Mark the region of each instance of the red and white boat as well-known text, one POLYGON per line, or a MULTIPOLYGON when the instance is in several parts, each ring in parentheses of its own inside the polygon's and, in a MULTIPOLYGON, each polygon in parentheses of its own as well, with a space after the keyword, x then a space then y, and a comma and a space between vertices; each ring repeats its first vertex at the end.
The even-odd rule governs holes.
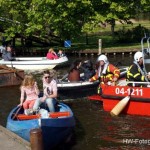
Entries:
POLYGON ((103 102, 103 107, 105 111, 110 111, 116 106, 118 102, 129 95, 130 95, 130 92, 132 89, 131 96, 128 103, 125 108, 124 108, 122 112, 127 114, 138 115, 143 115, 150 116, 150 98, 149 94, 150 90, 148 87, 138 87, 120 86, 119 85, 115 86, 103 85, 102 88, 102 93, 101 95, 97 95, 89 96, 88 98, 91 100, 98 100, 103 102))
MULTIPOLYGON (((150 92, 150 82, 136 82, 136 84, 144 84, 144 86, 142 87, 137 87, 135 86, 135 82, 129 82, 132 83, 132 87, 128 86, 127 85, 126 79, 120 79, 118 84, 115 86, 103 85, 101 86, 102 90, 101 95, 93 95, 88 97, 88 99, 93 100, 98 100, 103 102, 103 107, 105 111, 112 111, 119 102, 123 102, 123 98, 125 101, 124 102, 126 103, 122 104, 122 106, 124 105, 126 107, 123 107, 122 112, 123 113, 129 114, 136 115, 150 116, 150 92), (126 98, 128 99, 125 100, 125 97, 126 98)), ((150 42, 150 37, 143 37, 141 41, 142 46, 142 50, 144 58, 144 66, 150 64, 150 42), (148 44, 148 48, 144 48, 143 40, 144 41, 145 39, 148 44)))

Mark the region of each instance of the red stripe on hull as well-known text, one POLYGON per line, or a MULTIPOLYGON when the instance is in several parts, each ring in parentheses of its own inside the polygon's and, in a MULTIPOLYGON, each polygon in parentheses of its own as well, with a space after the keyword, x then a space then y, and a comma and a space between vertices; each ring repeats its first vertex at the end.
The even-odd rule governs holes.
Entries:
POLYGON ((97 95, 88 96, 89 101, 90 100, 94 100, 103 101, 100 95, 96 94, 97 95))

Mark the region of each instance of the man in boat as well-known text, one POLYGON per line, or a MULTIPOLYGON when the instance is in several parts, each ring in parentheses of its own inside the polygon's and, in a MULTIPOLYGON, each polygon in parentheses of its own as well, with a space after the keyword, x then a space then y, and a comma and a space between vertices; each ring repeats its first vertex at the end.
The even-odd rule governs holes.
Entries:
POLYGON ((106 56, 103 54, 99 56, 97 60, 97 71, 95 75, 91 78, 88 80, 91 82, 95 81, 99 79, 100 80, 100 84, 98 90, 98 94, 100 94, 100 89, 102 88, 100 88, 102 84, 113 85, 111 86, 115 85, 115 84, 118 79, 120 75, 120 70, 116 67, 113 65, 109 63, 107 56, 106 56))
POLYGON ((132 83, 128 83, 128 86, 134 86, 141 87, 145 85, 143 83, 143 85, 139 83, 135 83, 136 82, 149 82, 150 76, 150 74, 147 74, 144 67, 143 60, 143 56, 142 52, 139 51, 135 53, 134 56, 134 61, 132 65, 128 68, 127 75, 127 81, 132 82, 134 83, 132 83))
POLYGON ((95 73, 96 73, 94 68, 93 67, 93 63, 89 60, 85 60, 87 61, 84 61, 80 68, 83 70, 84 76, 81 78, 85 81, 88 81, 91 77, 95 75, 95 73))
POLYGON ((36 100, 35 105, 34 103, 33 109, 34 111, 38 110, 38 109, 40 105, 40 104, 45 103, 46 103, 50 112, 55 112, 55 107, 57 103, 57 99, 56 101, 57 95, 57 84, 55 80, 53 78, 53 74, 49 72, 51 71, 47 70, 43 72, 43 97, 40 98, 36 100))
POLYGON ((7 46, 6 50, 3 50, 2 58, 6 61, 14 61, 15 59, 12 55, 12 47, 11 46, 7 46))

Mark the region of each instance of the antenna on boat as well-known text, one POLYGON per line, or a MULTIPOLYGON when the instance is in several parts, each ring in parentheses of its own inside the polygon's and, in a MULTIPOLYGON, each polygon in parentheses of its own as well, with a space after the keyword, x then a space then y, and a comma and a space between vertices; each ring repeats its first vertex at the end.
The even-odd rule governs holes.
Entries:
POLYGON ((150 64, 150 58, 146 58, 150 55, 150 48, 149 43, 150 37, 147 36, 145 32, 144 31, 144 36, 141 40, 141 45, 143 56, 143 69, 145 76, 147 82, 149 82, 146 75, 147 75, 147 71, 145 65, 146 64, 150 64), (147 46, 145 49, 144 46, 144 40, 147 44, 147 46))

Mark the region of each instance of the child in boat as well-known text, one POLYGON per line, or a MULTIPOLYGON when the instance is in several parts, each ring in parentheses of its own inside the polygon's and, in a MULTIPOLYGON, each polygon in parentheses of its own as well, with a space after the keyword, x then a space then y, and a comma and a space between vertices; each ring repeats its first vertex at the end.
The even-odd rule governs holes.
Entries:
POLYGON ((48 52, 46 58, 47 56, 47 59, 53 60, 54 59, 58 59, 59 58, 53 48, 50 48, 48 52))
POLYGON ((59 50, 57 54, 58 57, 60 58, 65 56, 65 55, 62 50, 59 50))
POLYGON ((32 75, 30 73, 29 75, 25 75, 25 77, 20 88, 21 92, 20 102, 19 106, 23 106, 23 107, 25 111, 25 115, 26 113, 26 112, 28 109, 32 109, 36 99, 38 99, 39 91, 37 84, 34 79, 32 75))

